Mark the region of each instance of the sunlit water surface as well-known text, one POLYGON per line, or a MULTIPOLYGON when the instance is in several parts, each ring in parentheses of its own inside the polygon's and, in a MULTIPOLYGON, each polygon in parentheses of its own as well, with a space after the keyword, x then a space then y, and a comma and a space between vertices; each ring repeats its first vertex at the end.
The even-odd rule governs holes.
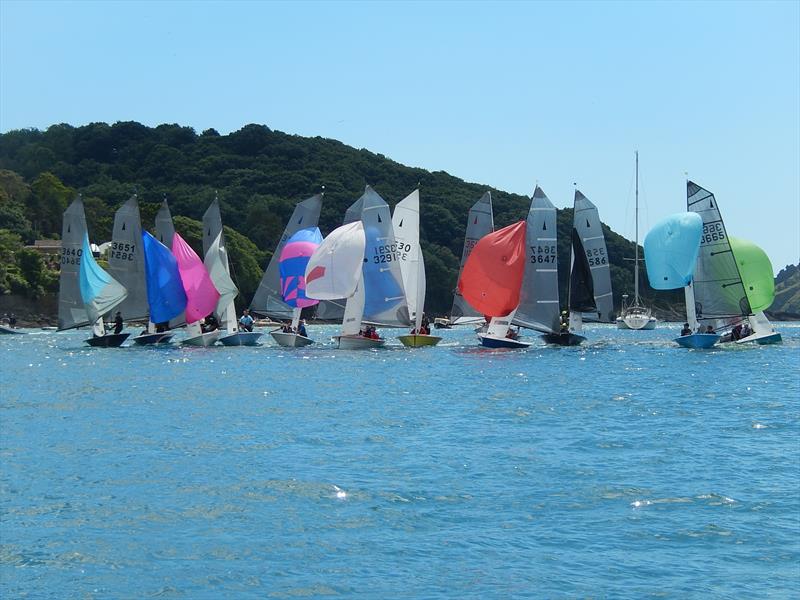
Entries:
MULTIPOLYGON (((781 323, 784 344, 689 352, 671 343, 676 328, 637 333, 596 326, 582 348, 533 347, 526 351, 483 351, 470 328, 444 331, 440 347, 410 350, 395 343, 382 351, 336 351, 327 342, 302 350, 283 350, 269 340, 257 348, 150 348, 92 349, 83 345, 84 332, 0 336, 2 391, 0 402, 0 598, 238 598, 342 596, 363 598, 652 597, 797 597, 800 586, 800 327, 781 323)), ((336 329, 312 328, 311 335, 324 342, 336 329)))

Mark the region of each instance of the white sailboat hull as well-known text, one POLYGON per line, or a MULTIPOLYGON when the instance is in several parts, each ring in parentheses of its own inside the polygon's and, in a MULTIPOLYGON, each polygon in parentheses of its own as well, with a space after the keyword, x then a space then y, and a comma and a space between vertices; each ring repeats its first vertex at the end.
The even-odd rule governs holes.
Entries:
POLYGON ((281 346, 286 347, 304 347, 313 344, 314 340, 304 336, 294 333, 287 333, 278 331, 274 331, 270 334, 276 342, 281 346))
POLYGON ((378 339, 368 338, 358 335, 342 335, 333 337, 338 349, 353 350, 370 349, 383 347, 386 343, 386 339, 378 339))
POLYGON ((657 321, 656 318, 650 315, 632 314, 617 317, 616 322, 618 329, 641 330, 651 330, 655 329, 657 321))
POLYGON ((222 336, 218 339, 224 346, 254 346, 258 344, 258 341, 262 335, 262 332, 254 332, 238 331, 231 334, 222 336))
POLYGON ((207 332, 196 336, 184 339, 181 343, 183 345, 205 347, 211 346, 216 343, 222 333, 221 330, 215 330, 213 331, 207 332))

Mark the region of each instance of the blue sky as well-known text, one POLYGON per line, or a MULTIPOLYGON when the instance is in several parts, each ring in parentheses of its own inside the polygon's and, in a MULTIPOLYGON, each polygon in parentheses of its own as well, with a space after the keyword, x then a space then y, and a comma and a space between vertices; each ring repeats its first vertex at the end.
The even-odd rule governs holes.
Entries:
POLYGON ((571 205, 573 182, 600 208, 602 219, 622 234, 633 237, 633 155, 639 149, 643 232, 663 216, 685 208, 685 174, 717 195, 730 234, 755 241, 767 251, 776 270, 800 259, 800 2, 441 3, 23 2, 0 0, 0 130, 102 121, 136 120, 149 125, 170 122, 227 133, 253 122, 289 133, 328 137, 381 153, 404 164, 448 172, 461 178, 529 195, 537 181, 558 207, 571 205))

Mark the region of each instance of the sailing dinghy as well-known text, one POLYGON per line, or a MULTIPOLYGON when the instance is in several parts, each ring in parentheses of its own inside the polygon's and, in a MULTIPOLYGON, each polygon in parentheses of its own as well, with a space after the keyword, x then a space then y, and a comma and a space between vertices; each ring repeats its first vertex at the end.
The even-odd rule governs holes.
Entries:
POLYGON ((420 243, 419 228, 420 217, 419 206, 419 190, 417 189, 395 206, 392 218, 392 224, 396 242, 405 293, 411 319, 414 321, 414 332, 397 338, 406 346, 411 347, 436 346, 443 338, 422 333, 426 287, 426 279, 424 261, 420 243))
POLYGON ((613 301, 610 274, 610 266, 602 226, 596 206, 576 188, 574 197, 572 239, 570 263, 570 276, 568 290, 568 302, 569 314, 568 321, 559 333, 548 333, 543 336, 547 343, 570 346, 582 343, 586 339, 582 334, 584 319, 599 322, 611 322, 611 315, 613 311, 613 301))
POLYGON ((342 332, 337 341, 339 347, 350 348, 346 340, 350 337, 358 338, 364 304, 362 266, 364 258, 365 242, 364 226, 360 220, 339 227, 330 233, 320 244, 309 259, 305 272, 306 297, 318 300, 335 300, 346 299, 349 310, 345 310, 345 316, 342 326, 342 332), (340 343, 345 337, 345 344, 340 343))
POLYGON ((93 258, 88 241, 88 235, 83 203, 79 194, 64 213, 62 225, 62 242, 60 266, 58 307, 58 330, 60 331, 92 325, 95 336, 86 342, 91 345, 117 347, 122 344, 129 334, 106 334, 102 320, 102 314, 116 307, 112 301, 116 296, 117 304, 125 299, 124 289, 97 265, 93 258), (92 261, 88 269, 81 266, 92 261), (91 303, 91 316, 86 302, 91 303))
POLYGON ((291 237, 300 230, 317 227, 322 205, 323 195, 317 194, 297 204, 283 232, 260 282, 249 308, 252 313, 279 321, 287 321, 293 318, 294 308, 283 301, 280 268, 280 259, 283 249, 291 237))
POLYGON ((95 347, 118 347, 129 337, 130 333, 106 333, 103 316, 115 310, 127 298, 127 290, 96 263, 88 239, 88 234, 84 233, 79 269, 79 284, 80 294, 93 330, 93 337, 86 340, 89 345, 95 347))
POLYGON ((289 331, 272 331, 271 336, 279 345, 287 347, 303 347, 312 344, 313 340, 307 336, 299 334, 299 326, 302 309, 308 307, 316 305, 319 301, 306 296, 306 287, 305 272, 310 259, 322 241, 322 236, 318 228, 316 226, 296 231, 282 246, 279 258, 279 263, 281 295, 283 303, 292 309, 292 318, 289 331))
POLYGON ((557 210, 538 184, 534 192, 527 219, 526 232, 526 255, 524 276, 520 292, 520 302, 513 320, 513 324, 546 334, 558 334, 560 330, 557 243, 557 210))
POLYGON ((670 290, 684 288, 688 332, 675 339, 680 346, 693 349, 706 349, 715 345, 721 339, 718 333, 707 333, 704 328, 700 329, 696 309, 694 276, 700 250, 701 238, 703 234, 703 222, 699 215, 693 211, 671 215, 655 224, 645 237, 644 243, 645 263, 650 284, 653 289, 662 290, 670 290))
POLYGON ((201 346, 206 347, 214 344, 219 338, 222 332, 218 329, 203 332, 200 322, 207 315, 211 314, 216 307, 220 296, 209 275, 203 262, 190 246, 183 239, 176 231, 172 240, 172 252, 176 259, 181 281, 186 297, 185 315, 188 337, 181 341, 182 345, 201 346))
POLYGON ((230 276, 230 269, 218 201, 216 197, 203 216, 203 247, 206 268, 220 295, 217 306, 214 311, 219 317, 227 332, 219 337, 219 341, 226 346, 255 346, 263 333, 243 331, 239 330, 234 301, 239 291, 230 276))
POLYGON ((486 235, 477 242, 466 262, 458 283, 458 289, 462 298, 476 311, 491 318, 487 331, 477 333, 482 345, 491 348, 525 348, 532 344, 518 340, 510 326, 519 304, 521 288, 524 276, 526 253, 526 221, 521 221, 486 235))
MULTIPOLYGON (((480 239, 494 230, 491 194, 488 190, 469 210, 458 279, 460 281, 465 265, 473 249, 480 239)), ((453 304, 451 309, 449 323, 442 323, 442 326, 448 325, 471 324, 480 324, 484 322, 484 315, 480 314, 464 300, 457 286, 454 292, 453 304)))
POLYGON ((774 291, 770 292, 770 283, 762 280, 772 280, 772 268, 766 255, 753 245, 742 240, 738 241, 728 235, 716 200, 713 193, 688 180, 687 185, 687 209, 700 215, 703 223, 703 229, 694 283, 697 319, 700 324, 706 327, 710 325, 719 333, 740 323, 748 323, 754 332, 737 341, 741 343, 747 342, 772 343, 780 340, 780 335, 776 333, 763 312, 771 304, 774 291))

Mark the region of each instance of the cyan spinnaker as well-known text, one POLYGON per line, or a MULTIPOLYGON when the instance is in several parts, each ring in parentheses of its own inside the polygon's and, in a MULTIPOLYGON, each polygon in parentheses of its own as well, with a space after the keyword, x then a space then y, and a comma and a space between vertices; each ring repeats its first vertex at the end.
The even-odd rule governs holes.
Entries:
POLYGON ((279 258, 279 266, 281 293, 282 300, 289 306, 293 308, 303 308, 317 304, 320 301, 306 297, 306 289, 305 272, 310 258, 323 240, 320 231, 317 227, 309 227, 295 232, 282 247, 279 258))
POLYGON ((764 251, 755 244, 750 241, 730 236, 729 240, 740 274, 751 309, 754 313, 768 309, 774 300, 775 296, 775 288, 772 264, 764 251))
POLYGON ((142 231, 144 254, 150 321, 154 323, 163 323, 175 318, 185 310, 187 299, 180 276, 176 259, 167 246, 159 241, 147 231, 142 231))
POLYGON ((671 215, 660 221, 649 231, 644 240, 644 250, 646 269, 650 285, 653 289, 666 290, 682 288, 689 284, 692 280, 699 251, 703 227, 703 220, 696 212, 684 212, 671 215))
POLYGON ((91 322, 95 321, 103 315, 111 311, 124 301, 127 296, 127 290, 97 264, 92 253, 87 235, 85 234, 82 249, 82 254, 80 263, 79 284, 81 297, 91 322))

